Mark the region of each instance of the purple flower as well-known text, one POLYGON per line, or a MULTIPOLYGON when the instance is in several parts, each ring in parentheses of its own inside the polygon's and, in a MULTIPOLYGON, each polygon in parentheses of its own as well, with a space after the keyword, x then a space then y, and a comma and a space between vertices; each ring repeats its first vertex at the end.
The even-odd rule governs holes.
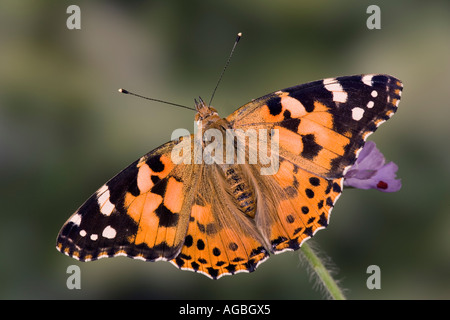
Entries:
POLYGON ((344 186, 349 187, 353 187, 361 189, 376 189, 385 192, 395 192, 401 189, 401 180, 396 178, 396 174, 398 167, 395 163, 391 162, 385 164, 385 159, 382 153, 376 148, 376 144, 369 140, 362 149, 356 162, 347 172, 344 176, 344 186))

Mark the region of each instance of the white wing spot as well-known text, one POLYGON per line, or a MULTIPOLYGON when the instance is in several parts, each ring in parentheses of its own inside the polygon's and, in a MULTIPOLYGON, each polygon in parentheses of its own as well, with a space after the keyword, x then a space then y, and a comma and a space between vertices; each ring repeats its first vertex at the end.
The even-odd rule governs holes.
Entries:
POLYGON ((74 214, 69 221, 76 225, 77 226, 79 226, 81 222, 82 217, 81 216, 80 214, 74 214))
POLYGON ((367 104, 367 108, 373 108, 374 106, 374 102, 373 101, 369 101, 367 104))
POLYGON ((339 92, 333 91, 333 100, 334 102, 338 102, 345 103, 347 100, 348 95, 347 94, 345 91, 339 92))
POLYGON ((345 91, 341 85, 337 80, 333 78, 331 78, 323 80, 323 84, 325 88, 326 89, 331 92, 332 92, 334 102, 339 102, 344 103, 347 101, 348 95, 345 91))
POLYGON ((104 184, 97 192, 98 199, 97 200, 100 208, 100 212, 105 215, 108 216, 112 213, 115 208, 115 206, 111 203, 109 199, 110 197, 110 193, 108 187, 104 184))
POLYGON ((115 238, 116 234, 117 233, 115 229, 108 225, 109 226, 105 227, 102 233, 102 236, 108 239, 112 239, 115 238))
POLYGON ((362 77, 362 82, 367 85, 370 86, 372 86, 372 80, 373 76, 371 75, 366 75, 362 77))
POLYGON ((92 241, 96 241, 98 239, 98 235, 96 234, 92 234, 90 237, 90 238, 92 241))
POLYGON ((323 82, 324 86, 330 84, 335 83, 337 80, 334 78, 327 78, 323 80, 323 82))
POLYGON ((352 116, 353 120, 358 121, 361 119, 362 119, 364 113, 364 109, 357 107, 356 107, 352 109, 352 116))
POLYGON ((80 229, 79 234, 81 237, 84 237, 88 234, 87 233, 85 230, 81 230, 80 229))
POLYGON ((115 207, 108 199, 103 205, 101 208, 101 213, 107 216, 108 216, 112 213, 115 208, 115 207))
POLYGON ((374 90, 371 92, 371 96, 375 98, 376 96, 377 98, 378 94, 376 90, 374 90))
POLYGON ((97 192, 98 195, 100 195, 107 191, 109 192, 108 189, 109 188, 105 185, 103 185, 97 192))

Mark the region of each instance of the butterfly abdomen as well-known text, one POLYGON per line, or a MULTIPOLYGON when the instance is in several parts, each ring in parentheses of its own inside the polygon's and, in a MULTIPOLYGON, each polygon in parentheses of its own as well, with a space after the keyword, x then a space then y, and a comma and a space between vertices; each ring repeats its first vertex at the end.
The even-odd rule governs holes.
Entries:
POLYGON ((256 209, 254 191, 250 186, 241 171, 237 166, 227 165, 224 171, 226 180, 230 188, 231 193, 234 198, 238 204, 241 211, 250 217, 254 219, 256 209))

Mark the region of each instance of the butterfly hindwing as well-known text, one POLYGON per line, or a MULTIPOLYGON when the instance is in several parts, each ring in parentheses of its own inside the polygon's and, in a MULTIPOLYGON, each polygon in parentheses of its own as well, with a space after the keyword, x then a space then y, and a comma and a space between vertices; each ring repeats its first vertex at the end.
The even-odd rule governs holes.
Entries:
POLYGON ((318 231, 328 226, 330 214, 342 191, 342 184, 343 178, 333 180, 320 177, 308 172, 280 157, 280 167, 277 173, 271 177, 262 176, 257 188, 265 196, 260 198, 256 219, 258 226, 270 243, 272 253, 278 253, 288 250, 297 250, 304 241, 310 238, 318 231))
POLYGON ((265 247, 264 240, 257 228, 255 221, 239 210, 232 196, 228 194, 225 180, 220 168, 216 165, 211 166, 202 166, 201 178, 195 187, 195 196, 192 206, 189 225, 184 245, 178 257, 172 261, 179 268, 202 273, 214 279, 218 279, 223 275, 254 271, 259 264, 268 258, 268 252, 265 247))

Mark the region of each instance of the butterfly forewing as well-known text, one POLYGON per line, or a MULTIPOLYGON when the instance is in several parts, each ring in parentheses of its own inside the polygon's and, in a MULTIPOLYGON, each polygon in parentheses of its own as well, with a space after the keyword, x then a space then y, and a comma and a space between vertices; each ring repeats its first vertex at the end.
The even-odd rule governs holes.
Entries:
POLYGON ((271 128, 279 130, 280 140, 280 152, 304 169, 317 175, 329 178, 338 178, 342 176, 345 169, 352 165, 356 160, 357 153, 362 147, 369 134, 374 132, 380 124, 390 118, 396 112, 402 89, 402 83, 393 77, 385 75, 359 75, 326 79, 281 90, 252 101, 234 112, 226 119, 236 128, 271 128))
POLYGON ((182 165, 174 165, 171 159, 171 151, 176 142, 169 142, 146 155, 136 161, 104 185, 81 206, 65 224, 61 230, 57 240, 57 249, 64 253, 82 261, 87 261, 105 257, 124 255, 145 260, 171 259, 178 254, 183 243, 190 214, 189 185, 183 181, 195 182, 196 178, 192 171, 195 167, 186 168, 182 165))

